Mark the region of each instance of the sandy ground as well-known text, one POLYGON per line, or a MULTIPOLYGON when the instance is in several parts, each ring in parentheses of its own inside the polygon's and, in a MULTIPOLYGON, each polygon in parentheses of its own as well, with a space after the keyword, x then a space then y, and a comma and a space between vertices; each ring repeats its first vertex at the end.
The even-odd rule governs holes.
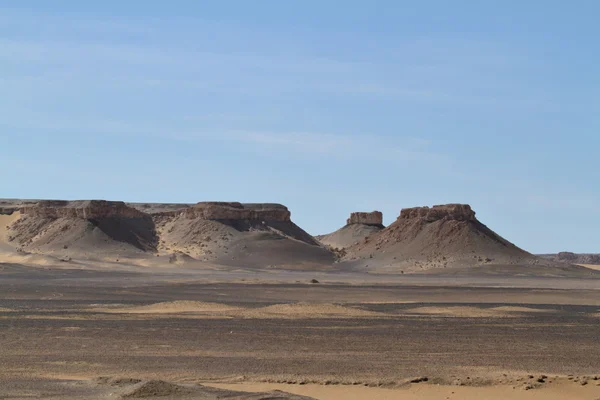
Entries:
POLYGON ((584 264, 579 264, 582 266, 593 270, 600 271, 600 265, 584 264))
MULTIPOLYGON (((151 379, 172 382, 158 387, 176 390, 168 385, 191 385, 191 392, 175 398, 201 398, 196 384, 250 392, 265 392, 275 389, 319 399, 400 399, 553 398, 593 399, 600 398, 600 346, 597 339, 600 335, 600 279, 498 276, 445 277, 433 276, 371 277, 366 274, 265 271, 156 269, 107 264, 95 269, 69 264, 39 267, 0 263, 0 398, 117 398, 151 379), (129 382, 126 387, 97 384, 99 377, 110 377, 109 382, 129 382), (321 283, 309 283, 315 276, 321 283)), ((245 393, 240 399, 259 399, 245 393)))
POLYGON ((516 400, 535 399, 553 400, 578 399, 596 399, 600 392, 599 386, 591 385, 583 386, 566 381, 548 385, 542 389, 534 390, 524 390, 522 386, 500 385, 485 387, 468 387, 441 385, 412 385, 402 388, 377 388, 356 386, 306 385, 287 385, 262 383, 258 384, 213 384, 217 387, 232 390, 242 390, 252 392, 262 392, 270 390, 281 390, 300 395, 308 396, 318 399, 327 400, 429 400, 450 399, 473 400, 501 400, 512 399, 516 400))

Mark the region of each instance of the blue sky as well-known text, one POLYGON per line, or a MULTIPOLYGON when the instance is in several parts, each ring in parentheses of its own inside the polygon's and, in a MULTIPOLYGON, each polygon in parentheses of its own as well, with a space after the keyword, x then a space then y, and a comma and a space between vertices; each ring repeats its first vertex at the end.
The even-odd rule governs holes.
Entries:
POLYGON ((518 245, 532 252, 600 252, 600 171, 597 152, 600 147, 600 24, 600 2, 594 1, 291 1, 34 1, 0 1, 0 166, 4 172, 0 197, 88 199, 93 198, 149 202, 190 202, 213 200, 284 203, 291 209, 293 221, 315 235, 341 227, 350 211, 382 210, 387 224, 393 222, 403 207, 456 202, 471 203, 481 221, 518 245))

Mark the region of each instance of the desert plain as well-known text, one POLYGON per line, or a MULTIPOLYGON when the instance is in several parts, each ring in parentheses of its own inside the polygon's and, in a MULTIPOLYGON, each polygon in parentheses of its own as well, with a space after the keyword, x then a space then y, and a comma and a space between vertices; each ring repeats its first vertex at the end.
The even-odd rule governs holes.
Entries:
POLYGON ((385 228, 378 213, 354 213, 339 231, 313 237, 292 222, 285 206, 210 202, 197 205, 146 205, 103 202, 43 202, 6 199, 0 203, 0 399, 100 399, 129 398, 190 399, 591 399, 600 399, 600 274, 596 264, 577 265, 551 258, 534 256, 499 236, 475 218, 475 213, 466 205, 405 209, 394 223, 385 228))

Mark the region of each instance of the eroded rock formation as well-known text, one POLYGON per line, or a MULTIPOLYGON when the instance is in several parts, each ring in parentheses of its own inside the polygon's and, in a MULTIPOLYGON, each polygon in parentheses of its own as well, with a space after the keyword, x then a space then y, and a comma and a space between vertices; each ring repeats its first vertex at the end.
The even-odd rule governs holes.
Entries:
POLYGON ((35 205, 28 205, 21 208, 20 211, 24 215, 46 218, 75 218, 92 220, 97 219, 118 217, 123 218, 142 218, 147 216, 146 214, 126 205, 124 202, 118 201, 92 200, 75 201, 48 200, 39 202, 35 205))
POLYGON ((187 218, 196 218, 210 220, 221 220, 278 221, 290 221, 291 214, 287 207, 280 204, 263 203, 253 204, 244 204, 237 202, 200 202, 193 206, 177 212, 184 214, 187 218))
POLYGON ((440 220, 472 221, 476 221, 475 213, 468 204, 448 204, 446 205, 436 205, 432 207, 419 207, 402 209, 398 219, 420 219, 426 222, 434 222, 440 220))
POLYGON ((347 225, 353 224, 376 225, 378 226, 383 224, 383 217, 381 212, 377 211, 371 212, 353 212, 347 220, 347 225))
POLYGON ((573 264, 581 264, 600 265, 600 254, 578 254, 571 252, 560 252, 554 257, 557 261, 570 263, 573 264))

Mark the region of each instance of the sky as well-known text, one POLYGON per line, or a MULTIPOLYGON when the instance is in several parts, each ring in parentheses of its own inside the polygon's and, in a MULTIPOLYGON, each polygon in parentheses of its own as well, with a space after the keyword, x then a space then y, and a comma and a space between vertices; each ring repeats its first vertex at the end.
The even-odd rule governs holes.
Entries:
POLYGON ((10 1, 0 0, 0 167, 3 172, 0 198, 103 199, 142 202, 192 202, 205 201, 278 202, 290 207, 293 221, 312 234, 328 233, 342 226, 351 211, 382 210, 385 224, 393 223, 402 208, 449 203, 469 203, 483 223, 519 246, 536 253, 564 251, 600 252, 600 41, 600 2, 592 0, 372 1, 290 0, 140 1, 10 1))

